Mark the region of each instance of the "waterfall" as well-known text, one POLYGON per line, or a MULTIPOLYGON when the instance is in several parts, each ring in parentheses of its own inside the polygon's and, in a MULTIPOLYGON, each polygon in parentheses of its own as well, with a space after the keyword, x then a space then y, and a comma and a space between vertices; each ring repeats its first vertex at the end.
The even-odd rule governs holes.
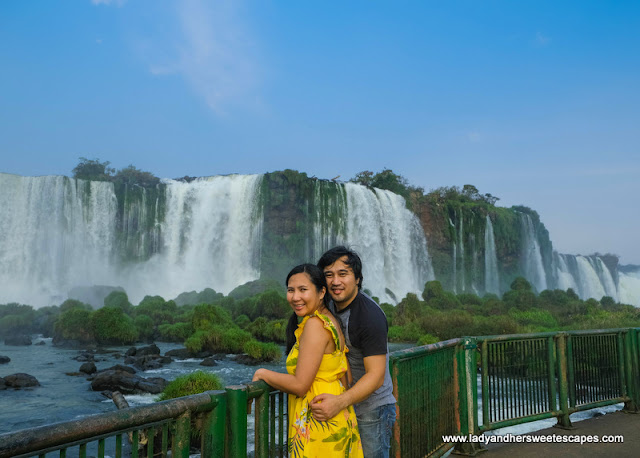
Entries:
POLYGON ((347 209, 346 198, 346 191, 343 185, 331 182, 317 180, 314 184, 314 194, 312 218, 313 236, 311 245, 312 251, 309 257, 311 262, 315 262, 329 249, 344 242, 346 234, 346 214, 347 209))
POLYGON ((423 290, 425 282, 434 278, 432 268, 428 254, 426 239, 417 217, 406 208, 405 201, 402 197, 389 191, 377 189, 371 190, 364 186, 351 183, 344 183, 347 199, 347 228, 346 243, 359 253, 363 262, 364 288, 369 290, 383 302, 395 303, 403 298, 409 292, 420 294, 423 290), (391 291, 393 295, 388 294, 387 290, 391 291))
POLYGON ((111 285, 124 287, 133 303, 138 303, 147 293, 171 299, 182 292, 210 287, 224 293, 245 282, 259 278, 259 250, 262 224, 258 195, 262 175, 210 177, 188 183, 166 181, 165 219, 159 220, 158 202, 148 203, 143 191, 139 201, 125 199, 124 209, 118 224, 118 207, 113 183, 77 180, 60 176, 28 177, 0 174, 0 303, 17 302, 38 306, 62 302, 71 288, 78 286, 111 285), (153 219, 146 211, 153 207, 153 219), (116 236, 119 223, 121 232, 116 236))
POLYGON ((521 249, 522 254, 521 261, 525 278, 533 285, 537 292, 547 289, 546 276, 539 244, 531 217, 525 213, 521 213, 522 242, 521 249))
POLYGON ((465 270, 465 252, 464 243, 463 220, 463 216, 461 211, 459 221, 459 230, 457 240, 458 247, 457 252, 459 259, 458 268, 460 271, 460 292, 465 292, 466 288, 465 270))
POLYGON ((554 261, 556 268, 556 280, 557 288, 565 291, 570 288, 574 290, 579 295, 581 293, 571 269, 570 270, 569 264, 573 258, 576 267, 573 271, 577 272, 577 263, 575 263, 575 257, 554 252, 554 261))
POLYGON ((112 265, 115 239, 115 218, 117 206, 112 183, 75 180, 60 176, 25 177, 0 173, 0 303, 15 302, 43 305, 66 298, 66 292, 77 283, 102 284, 112 265))
POLYGON ((484 258, 485 266, 485 292, 497 294, 500 294, 500 287, 496 248, 494 233, 491 219, 488 214, 486 217, 485 238, 485 260, 484 258))
POLYGON ((622 303, 640 306, 640 266, 627 266, 618 271, 619 279, 619 301, 622 303))
POLYGON ((166 213, 161 229, 162 238, 160 251, 146 262, 132 267, 132 276, 138 277, 136 282, 126 282, 122 285, 129 294, 137 298, 144 294, 143 289, 170 299, 185 291, 200 290, 209 287, 225 295, 239 285, 259 278, 259 258, 262 229, 262 217, 258 196, 262 175, 231 175, 201 178, 189 183, 166 180, 166 213))

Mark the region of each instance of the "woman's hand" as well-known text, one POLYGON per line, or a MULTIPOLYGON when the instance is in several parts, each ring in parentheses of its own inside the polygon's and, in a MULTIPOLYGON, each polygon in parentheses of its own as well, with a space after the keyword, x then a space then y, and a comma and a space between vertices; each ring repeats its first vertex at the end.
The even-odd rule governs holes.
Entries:
POLYGON ((261 368, 257 370, 256 370, 253 376, 253 377, 252 381, 254 382, 262 380, 264 380, 264 373, 268 370, 261 368))

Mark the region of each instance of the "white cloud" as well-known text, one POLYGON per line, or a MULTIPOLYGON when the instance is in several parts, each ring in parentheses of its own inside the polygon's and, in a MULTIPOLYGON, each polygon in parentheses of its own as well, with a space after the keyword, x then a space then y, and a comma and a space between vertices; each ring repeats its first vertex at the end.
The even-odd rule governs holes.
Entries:
POLYGON ((226 108, 232 103, 238 102, 252 90, 256 83, 256 68, 251 55, 251 41, 239 13, 240 2, 230 0, 210 2, 199 0, 185 0, 177 3, 177 36, 172 37, 173 44, 160 49, 147 49, 146 53, 153 51, 153 56, 150 60, 149 71, 154 75, 180 74, 198 95, 202 96, 207 105, 218 114, 224 114, 226 108))

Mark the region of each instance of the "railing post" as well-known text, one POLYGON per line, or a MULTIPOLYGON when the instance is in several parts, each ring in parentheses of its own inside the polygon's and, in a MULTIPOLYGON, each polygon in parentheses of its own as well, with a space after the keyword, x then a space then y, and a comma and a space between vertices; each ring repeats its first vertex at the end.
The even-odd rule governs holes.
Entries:
MULTIPOLYGON (((479 431, 478 421, 477 376, 477 340, 472 337, 465 337, 459 346, 456 356, 459 376, 458 379, 459 384, 458 391, 460 427, 460 435, 469 437, 471 434, 477 435, 479 431)), ((487 450, 479 443, 468 441, 469 442, 456 444, 453 453, 459 455, 474 456, 481 452, 487 450)))
POLYGON ((189 458, 191 432, 191 416, 189 410, 175 420, 175 434, 172 443, 172 456, 174 457, 189 458))
POLYGON ((632 400, 625 402, 623 411, 627 413, 640 413, 640 378, 638 348, 638 336, 636 328, 631 328, 626 332, 625 339, 625 359, 624 363, 627 383, 627 393, 632 400))
POLYGON ((269 457, 269 400, 270 388, 266 383, 262 382, 264 390, 256 399, 255 408, 255 457, 269 457))
POLYGON ((568 397, 568 372, 566 342, 568 336, 564 333, 559 333, 556 340, 557 352, 558 379, 559 389, 558 389, 560 413, 558 417, 558 423, 554 426, 565 429, 573 429, 570 419, 568 397))
POLYGON ((226 393, 219 393, 221 394, 211 395, 212 401, 216 402, 215 408, 206 414, 202 429, 201 454, 203 458, 214 457, 221 457, 225 456, 225 432, 227 413, 227 404, 226 393))
POLYGON ((247 400, 248 398, 245 385, 239 385, 237 386, 230 386, 226 387, 227 397, 227 436, 228 440, 227 455, 232 458, 245 458, 247 455, 247 400))

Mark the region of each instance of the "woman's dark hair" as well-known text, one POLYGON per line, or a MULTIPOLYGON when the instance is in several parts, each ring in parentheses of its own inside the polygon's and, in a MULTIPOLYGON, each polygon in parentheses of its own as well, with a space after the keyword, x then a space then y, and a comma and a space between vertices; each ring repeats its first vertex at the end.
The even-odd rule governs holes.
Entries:
POLYGON ((347 266, 351 267, 353 271, 359 291, 362 290, 363 277, 362 270, 362 262, 358 254, 354 251, 344 246, 337 246, 324 253, 318 262, 318 267, 323 271, 327 267, 335 263, 339 259, 346 256, 346 260, 344 262, 347 266))
MULTIPOLYGON (((287 275, 285 284, 287 287, 289 281, 292 276, 301 273, 306 273, 316 288, 319 293, 325 287, 325 295, 323 301, 325 306, 327 305, 329 296, 325 277, 323 271, 318 266, 307 263, 296 266, 287 275)), ((286 333, 286 355, 290 352, 295 343, 295 335, 294 333, 298 325, 298 316, 293 312, 287 324, 286 333)))

